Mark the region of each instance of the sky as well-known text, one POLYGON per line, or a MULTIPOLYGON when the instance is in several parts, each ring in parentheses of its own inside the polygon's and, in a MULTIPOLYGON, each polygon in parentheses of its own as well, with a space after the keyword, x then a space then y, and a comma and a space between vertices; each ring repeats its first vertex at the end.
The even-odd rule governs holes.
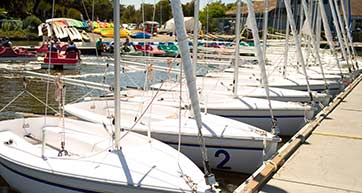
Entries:
MULTIPOLYGON (((134 6, 138 9, 139 8, 141 3, 143 2, 151 4, 159 2, 161 0, 120 0, 122 5, 136 5, 134 6)), ((212 2, 215 1, 216 3, 216 0, 200 0, 200 10, 205 7, 205 6, 208 2, 212 2)), ((235 3, 237 1, 235 0, 222 0, 222 2, 227 4, 231 3, 235 3)), ((183 4, 192 1, 190 0, 181 0, 181 4, 182 2, 183 4)))

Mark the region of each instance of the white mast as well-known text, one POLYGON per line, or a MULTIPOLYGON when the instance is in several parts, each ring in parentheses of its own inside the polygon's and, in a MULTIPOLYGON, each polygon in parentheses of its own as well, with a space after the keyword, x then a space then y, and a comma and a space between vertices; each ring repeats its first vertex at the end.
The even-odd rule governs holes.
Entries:
POLYGON ((319 52, 319 48, 317 44, 316 40, 313 34, 313 31, 311 22, 308 11, 306 0, 302 0, 302 4, 304 11, 305 15, 307 16, 306 18, 306 22, 309 33, 309 35, 311 39, 316 56, 317 59, 320 67, 321 72, 324 82, 325 87, 326 91, 328 89, 328 85, 325 77, 324 70, 322 64, 322 63, 319 52))
POLYGON ((238 77, 240 57, 240 24, 241 6, 241 0, 237 0, 237 6, 236 21, 235 32, 236 36, 235 47, 235 53, 234 72, 234 77, 233 84, 234 82, 233 93, 234 97, 237 97, 238 95, 238 77))
POLYGON ((115 0, 113 1, 114 11, 114 16, 113 14, 114 20, 114 64, 115 76, 114 81, 115 111, 115 126, 114 124, 115 132, 115 137, 114 141, 115 149, 120 149, 120 34, 120 4, 119 0, 115 0))
POLYGON ((316 7, 317 11, 316 9, 317 14, 316 23, 316 42, 319 49, 320 47, 321 31, 321 14, 319 9, 318 8, 318 4, 316 4, 316 7))
POLYGON ((340 11, 339 9, 337 0, 334 0, 334 4, 336 13, 337 13, 336 17, 337 17, 339 22, 341 33, 342 31, 342 35, 345 47, 347 51, 347 55, 348 53, 346 60, 348 60, 348 57, 352 63, 352 65, 351 63, 353 70, 354 68, 352 60, 351 55, 352 57, 350 49, 348 45, 348 40, 346 34, 345 28, 342 26, 344 26, 343 21, 341 17, 340 11))
POLYGON ((266 59, 266 51, 267 47, 266 46, 267 38, 268 28, 267 30, 268 26, 268 18, 269 4, 269 0, 265 0, 264 3, 264 18, 263 35, 263 47, 264 55, 264 59, 266 59))
POLYGON ((197 56, 198 43, 198 39, 199 23, 199 0, 195 0, 194 5, 194 29, 193 46, 193 55, 192 59, 194 68, 194 74, 196 75, 197 56))
POLYGON ((206 184, 210 185, 212 188, 216 182, 214 176, 211 172, 209 164, 205 142, 202 133, 202 124, 201 115, 198 97, 196 87, 196 81, 193 72, 187 37, 184 22, 184 18, 183 14, 180 0, 171 0, 171 6, 174 18, 177 37, 178 43, 180 50, 183 67, 184 70, 190 97, 194 118, 196 122, 198 129, 199 142, 202 147, 201 151, 202 155, 205 175, 206 184))
MULTIPOLYGON (((326 37, 327 40, 333 55, 335 56, 338 68, 340 72, 341 77, 343 80, 343 75, 342 71, 337 54, 333 40, 333 37, 330 29, 328 20, 326 14, 324 6, 323 1, 319 1, 319 6, 322 20, 325 33, 326 37)), ((348 67, 349 69, 349 66, 348 67)))
POLYGON ((295 43, 297 50, 297 55, 299 63, 302 65, 302 68, 306 79, 307 87, 308 92, 312 103, 313 101, 313 96, 311 91, 307 73, 305 65, 304 57, 303 56, 301 47, 300 40, 297 33, 292 11, 290 5, 290 0, 285 0, 284 2, 286 7, 287 15, 291 28, 291 29, 295 43))
POLYGON ((286 22, 286 33, 285 38, 286 36, 285 44, 285 48, 284 61, 284 65, 282 71, 283 77, 286 78, 286 68, 288 64, 288 60, 289 48, 289 36, 290 30, 289 32, 290 27, 288 19, 286 22))
POLYGON ((256 21, 255 16, 253 5, 251 1, 252 0, 246 0, 248 8, 248 16, 251 26, 248 26, 252 29, 254 44, 255 44, 256 54, 258 59, 258 63, 261 71, 262 82, 265 89, 270 111, 272 122, 272 133, 276 134, 279 133, 276 120, 273 114, 273 112, 270 99, 270 93, 268 84, 268 80, 265 67, 265 58, 263 58, 263 53, 261 48, 260 43, 259 35, 256 21))
POLYGON ((329 0, 329 3, 332 15, 333 21, 334 26, 337 32, 338 41, 341 48, 343 58, 346 60, 348 68, 350 73, 352 73, 351 65, 350 65, 346 51, 344 47, 343 40, 341 35, 341 31, 339 26, 338 21, 336 14, 334 10, 335 10, 334 4, 332 0, 329 0))
POLYGON ((347 14, 346 8, 345 5, 345 1, 343 0, 341 0, 342 11, 344 20, 345 22, 345 26, 349 42, 350 47, 351 47, 353 59, 352 57, 353 60, 356 55, 355 52, 353 45, 353 43, 350 31, 350 27, 348 23, 347 14))

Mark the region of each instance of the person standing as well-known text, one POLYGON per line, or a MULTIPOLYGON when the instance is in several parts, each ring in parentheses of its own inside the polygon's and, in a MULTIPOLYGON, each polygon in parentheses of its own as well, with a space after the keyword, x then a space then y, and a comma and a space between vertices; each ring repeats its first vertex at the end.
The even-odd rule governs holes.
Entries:
POLYGON ((95 47, 96 45, 97 54, 100 55, 101 55, 101 53, 105 51, 105 45, 102 40, 102 38, 98 38, 100 39, 96 42, 95 47))

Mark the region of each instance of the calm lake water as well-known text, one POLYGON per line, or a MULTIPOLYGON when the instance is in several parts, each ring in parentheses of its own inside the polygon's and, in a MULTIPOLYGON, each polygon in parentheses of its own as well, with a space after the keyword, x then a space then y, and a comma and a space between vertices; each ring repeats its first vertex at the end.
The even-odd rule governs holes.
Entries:
MULTIPOLYGON (((46 95, 46 90, 47 82, 39 79, 26 76, 21 69, 29 64, 16 64, 0 63, 0 110, 24 90, 24 80, 26 84, 26 90, 42 101, 45 101, 46 95)), ((59 71, 51 70, 51 74, 61 73, 66 77, 68 77, 91 81, 99 83, 103 82, 103 77, 106 77, 105 83, 112 85, 114 78, 112 61, 106 57, 82 56, 82 59, 80 69, 76 70, 59 71), (106 64, 110 64, 108 68, 106 64)), ((39 102, 33 97, 25 93, 0 113, 0 120, 3 120, 13 118, 19 118, 33 114, 44 114, 45 109, 44 105, 39 102)), ((224 192, 231 192, 249 176, 235 173, 215 172, 216 178, 224 192)), ((66 85, 66 102, 68 103, 77 100, 81 100, 84 95, 89 94, 86 96, 100 96, 108 93, 103 91, 93 90, 87 88, 69 85, 66 85)), ((137 87, 141 87, 144 85, 145 77, 144 71, 132 71, 121 74, 121 83, 122 87, 128 86, 137 87)), ((58 105, 55 101, 54 94, 54 83, 50 81, 49 98, 49 105, 57 110, 58 105)), ((154 83, 169 78, 169 75, 163 72, 155 72, 155 78, 154 83)), ((32 70, 41 73, 47 73, 47 70, 32 70)), ((48 110, 49 114, 54 114, 52 111, 48 110)))

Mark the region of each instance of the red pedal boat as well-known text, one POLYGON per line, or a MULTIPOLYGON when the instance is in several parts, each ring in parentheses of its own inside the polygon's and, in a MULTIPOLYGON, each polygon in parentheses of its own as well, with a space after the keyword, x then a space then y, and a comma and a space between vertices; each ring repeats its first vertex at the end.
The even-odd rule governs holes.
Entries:
POLYGON ((65 53, 66 54, 61 54, 57 51, 48 51, 43 61, 42 68, 48 68, 50 64, 50 68, 53 69, 74 69, 78 66, 80 61, 78 52, 73 51, 65 53))
POLYGON ((27 50, 23 48, 17 47, 11 48, 13 47, 8 47, 0 46, 0 61, 5 62, 24 62, 33 61, 37 60, 36 54, 28 51, 27 50))

